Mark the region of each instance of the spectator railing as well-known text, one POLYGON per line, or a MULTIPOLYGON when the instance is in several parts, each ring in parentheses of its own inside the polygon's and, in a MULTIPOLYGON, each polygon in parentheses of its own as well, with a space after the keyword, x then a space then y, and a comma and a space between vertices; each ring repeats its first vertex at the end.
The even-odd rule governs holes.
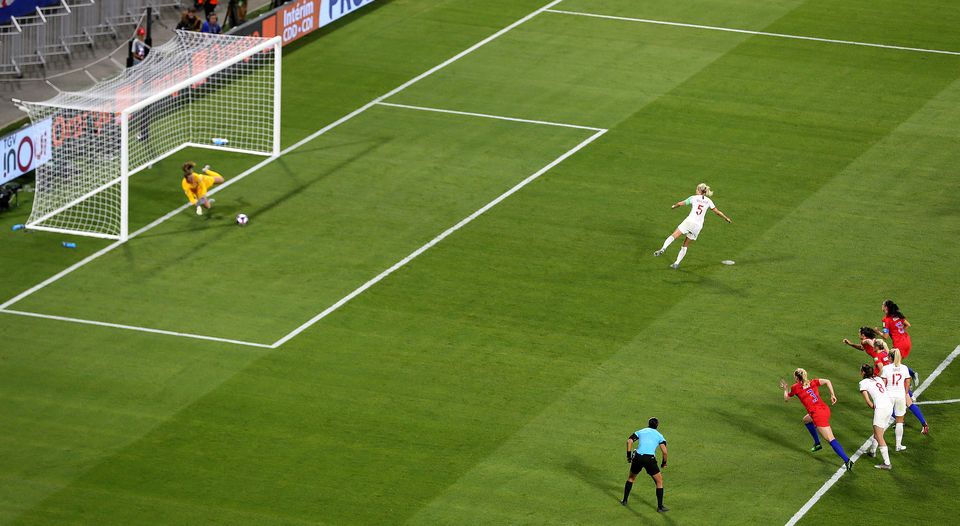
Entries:
POLYGON ((107 1, 85 0, 60 0, 44 2, 28 14, 11 17, 8 24, 0 25, 0 76, 24 76, 24 69, 33 66, 44 68, 50 60, 59 57, 70 57, 74 49, 81 46, 94 47, 100 37, 109 37, 115 39, 127 36, 142 20, 147 8, 153 8, 158 18, 160 8, 181 8, 181 0, 117 0, 107 1))

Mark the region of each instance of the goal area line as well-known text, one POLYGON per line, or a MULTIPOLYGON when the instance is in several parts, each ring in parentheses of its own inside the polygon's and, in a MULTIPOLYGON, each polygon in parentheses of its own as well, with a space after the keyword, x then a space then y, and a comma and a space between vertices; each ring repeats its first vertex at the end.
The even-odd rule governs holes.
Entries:
POLYGON ((947 404, 960 403, 960 399, 949 399, 945 400, 932 400, 913 402, 917 405, 934 405, 947 404))
MULTIPOLYGON (((411 86, 458 61, 558 4, 563 0, 552 0, 540 8, 533 11, 420 74, 307 136, 276 154, 270 156, 243 172, 208 192, 211 196, 254 173, 279 158, 297 149, 361 114, 385 100, 405 90, 411 86)), ((106 254, 123 245, 127 241, 116 241, 0 304, 0 312, 12 313, 9 307, 37 292, 106 254)), ((134 238, 160 225, 188 208, 188 203, 178 207, 129 235, 126 240, 134 238)))
MULTIPOLYGON (((0 306, 0 313, 141 332, 269 349, 276 349, 305 331, 393 273, 400 269, 437 244, 478 217, 538 178, 606 133, 606 129, 578 125, 485 114, 376 101, 355 112, 354 116, 375 106, 381 106, 408 110, 432 112, 547 126, 551 126, 591 131, 591 135, 512 187, 372 278, 321 312, 270 344, 147 327, 11 309, 10 306, 111 250, 123 243, 118 241, 87 258, 0 306)), ((183 205, 132 234, 131 238, 138 236, 186 209, 188 205, 183 205)), ((275 158, 271 157, 264 160, 210 192, 211 195, 251 173, 275 158)))
MULTIPOLYGON (((815 493, 786 523, 785 526, 795 526, 812 508, 836 483, 846 471, 846 467, 840 467, 815 493)), ((922 383, 914 392, 914 397, 919 397, 933 382, 960 354, 960 345, 958 345, 936 368, 922 383)), ((850 460, 855 462, 866 451, 871 441, 869 437, 857 450, 854 454, 850 456, 850 460)), ((941 403, 954 402, 958 400, 940 401, 941 403)), ((921 404, 925 402, 915 402, 921 404)))

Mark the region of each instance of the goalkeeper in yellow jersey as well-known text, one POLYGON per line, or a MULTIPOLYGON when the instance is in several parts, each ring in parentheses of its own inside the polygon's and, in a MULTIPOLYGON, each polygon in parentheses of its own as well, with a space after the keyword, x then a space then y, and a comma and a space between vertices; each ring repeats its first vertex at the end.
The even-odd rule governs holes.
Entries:
POLYGON ((193 170, 196 165, 194 162, 188 162, 183 165, 183 178, 181 184, 183 190, 191 204, 196 206, 196 215, 203 215, 203 208, 210 209, 214 200, 206 197, 207 191, 216 184, 224 183, 224 179, 220 174, 209 169, 209 166, 205 166, 202 170, 202 174, 195 173, 193 170))

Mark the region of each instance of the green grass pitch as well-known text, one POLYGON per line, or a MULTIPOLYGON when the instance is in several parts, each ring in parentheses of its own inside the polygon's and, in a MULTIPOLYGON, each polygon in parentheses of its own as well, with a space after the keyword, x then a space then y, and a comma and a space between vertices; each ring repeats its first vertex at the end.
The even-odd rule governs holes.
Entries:
MULTIPOLYGON (((811 455, 799 403, 783 404, 776 382, 799 366, 834 382, 840 402, 833 408, 832 429, 850 454, 865 441, 872 419, 856 388, 862 356, 839 343, 863 324, 878 325, 883 298, 897 299, 914 325, 910 365, 926 377, 960 342, 956 279, 960 230, 956 167, 960 165, 960 56, 544 12, 386 100, 393 103, 600 128, 609 131, 276 349, 0 313, 0 524, 784 524, 840 466, 829 448, 811 455), (627 509, 618 505, 626 473, 623 441, 655 414, 671 448, 665 475, 667 515, 656 514, 652 483, 641 474, 627 509), (669 206, 706 180, 732 225, 711 217, 678 271, 669 269, 677 244, 661 259, 651 254, 686 214, 669 206)), ((594 134, 591 130, 376 105, 219 192, 214 214, 200 219, 187 210, 9 307, 25 311, 270 345, 594 134), (240 211, 252 218, 245 229, 232 224, 240 211)), ((545 5, 547 0, 384 0, 283 50, 283 147, 288 147, 545 5)), ((935 50, 960 51, 960 12, 943 0, 705 0, 563 0, 552 9, 935 50)), ((925 438, 908 415, 904 452, 893 454, 893 472, 881 472, 865 457, 812 508, 799 524, 851 524, 883 506, 931 524, 954 523, 960 482, 960 404, 924 405, 933 433, 925 438)), ((27 206, 0 215, 0 303, 110 244, 80 237, 75 251, 59 247, 65 236, 10 231, 27 216, 27 206)), ((186 159, 211 164, 230 179, 261 161, 252 157, 192 149, 132 178, 131 232, 182 204, 177 167, 186 159)), ((960 365, 953 364, 922 395, 927 400, 960 398, 960 365)))

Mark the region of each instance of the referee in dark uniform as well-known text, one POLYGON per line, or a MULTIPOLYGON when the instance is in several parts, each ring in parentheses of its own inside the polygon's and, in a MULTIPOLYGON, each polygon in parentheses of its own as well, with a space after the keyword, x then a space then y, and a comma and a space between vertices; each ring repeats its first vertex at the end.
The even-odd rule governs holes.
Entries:
POLYGON ((631 464, 629 476, 624 488, 624 494, 621 504, 626 506, 634 481, 639 473, 644 470, 650 475, 656 486, 656 493, 658 505, 657 512, 665 512, 669 510, 663 504, 663 483, 661 469, 667 466, 667 455, 666 438, 657 430, 659 423, 658 418, 649 418, 648 427, 637 431, 630 435, 626 443, 627 462, 631 464), (662 460, 658 466, 655 453, 658 447, 662 454, 662 460))

